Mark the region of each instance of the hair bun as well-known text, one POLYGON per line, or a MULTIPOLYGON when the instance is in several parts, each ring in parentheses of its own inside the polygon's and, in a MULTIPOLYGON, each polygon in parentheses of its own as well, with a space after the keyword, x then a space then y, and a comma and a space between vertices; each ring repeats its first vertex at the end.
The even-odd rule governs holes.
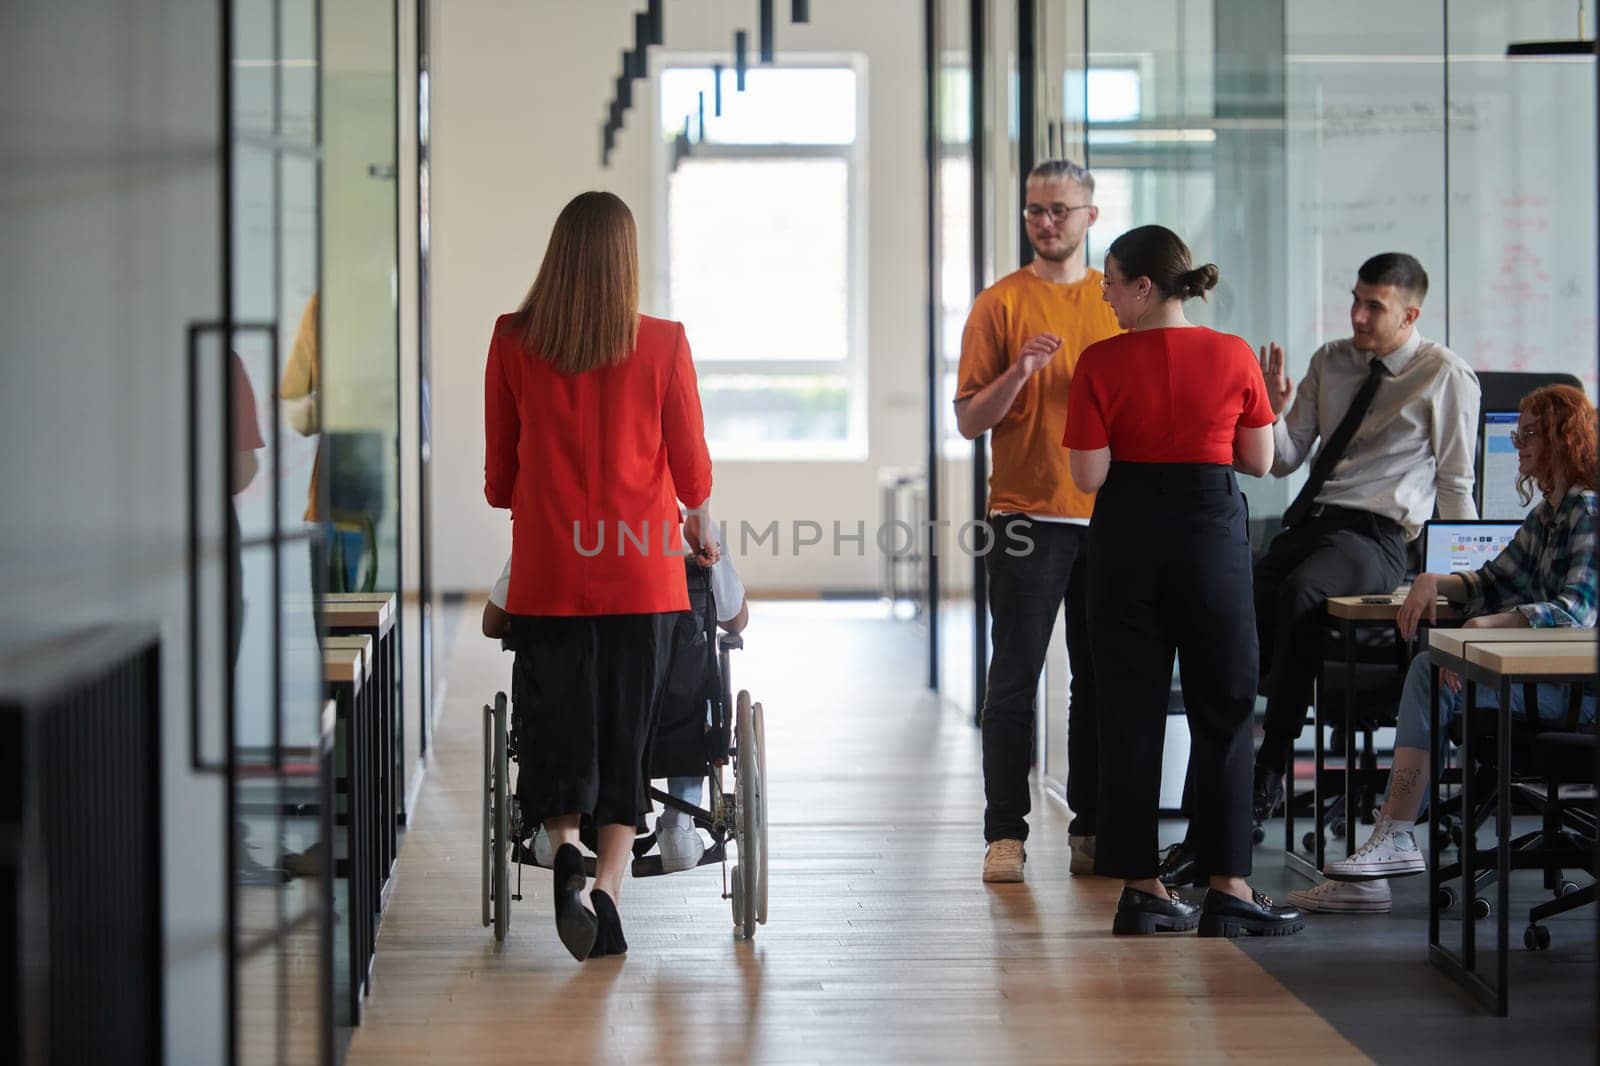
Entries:
POLYGON ((1184 275, 1185 297, 1204 297, 1205 293, 1217 286, 1219 279, 1219 271, 1215 264, 1208 263, 1189 271, 1184 275))

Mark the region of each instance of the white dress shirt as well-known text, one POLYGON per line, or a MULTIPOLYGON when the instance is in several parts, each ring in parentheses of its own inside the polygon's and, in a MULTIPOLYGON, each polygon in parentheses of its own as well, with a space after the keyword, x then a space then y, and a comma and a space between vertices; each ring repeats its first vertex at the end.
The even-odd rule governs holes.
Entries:
MULTIPOLYGON (((1481 391, 1474 371, 1458 355, 1414 331, 1404 345, 1380 359, 1387 370, 1359 427, 1314 502, 1365 511, 1391 519, 1402 526, 1408 540, 1416 537, 1436 507, 1444 519, 1476 519, 1473 497, 1475 449, 1481 391)), ((1315 353, 1290 408, 1274 425, 1276 456, 1272 472, 1281 478, 1296 469, 1311 456, 1313 442, 1331 437, 1367 376, 1372 353, 1357 349, 1350 339, 1328 342, 1315 353)))

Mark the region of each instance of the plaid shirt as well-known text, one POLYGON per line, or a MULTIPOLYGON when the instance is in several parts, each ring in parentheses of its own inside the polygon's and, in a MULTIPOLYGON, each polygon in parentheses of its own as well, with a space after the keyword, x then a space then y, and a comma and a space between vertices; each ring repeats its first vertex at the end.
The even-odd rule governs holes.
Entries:
POLYGON ((1555 509, 1545 500, 1530 513, 1507 548, 1479 570, 1462 573, 1469 597, 1466 607, 1471 615, 1494 613, 1515 609, 1523 615, 1530 627, 1595 627, 1597 619, 1597 574, 1595 561, 1597 518, 1600 513, 1600 493, 1574 486, 1555 509))

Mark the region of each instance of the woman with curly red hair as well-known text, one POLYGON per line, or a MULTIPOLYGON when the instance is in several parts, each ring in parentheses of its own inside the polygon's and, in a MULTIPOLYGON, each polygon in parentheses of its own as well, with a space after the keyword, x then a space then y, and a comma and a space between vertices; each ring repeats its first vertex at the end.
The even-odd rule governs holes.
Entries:
MULTIPOLYGON (((1597 488, 1597 416, 1595 408, 1579 388, 1557 385, 1530 392, 1520 405, 1518 428, 1512 436, 1519 458, 1518 494, 1528 503, 1536 490, 1542 497, 1507 548, 1479 570, 1450 575, 1423 573, 1415 581, 1397 619, 1402 636, 1410 640, 1424 614, 1434 621, 1438 596, 1464 606, 1470 628, 1595 627, 1597 615, 1595 552, 1600 499, 1597 488)), ((1370 839, 1350 857, 1325 866, 1328 882, 1290 896, 1300 908, 1319 911, 1387 912, 1391 905, 1387 877, 1423 873, 1427 865, 1413 833, 1433 764, 1428 702, 1431 685, 1431 657, 1426 652, 1413 659, 1402 696, 1388 795, 1370 839)), ((1537 686, 1535 716, 1544 721, 1565 722, 1570 708, 1566 685, 1537 686)), ((1460 677, 1441 670, 1440 704, 1445 716, 1459 716, 1464 698, 1460 677)), ((1512 715, 1527 717, 1523 691, 1517 687, 1512 694, 1512 715)), ((1592 723, 1595 713, 1594 696, 1582 697, 1580 719, 1592 723)), ((1479 690, 1479 706, 1496 707, 1496 693, 1479 690)))

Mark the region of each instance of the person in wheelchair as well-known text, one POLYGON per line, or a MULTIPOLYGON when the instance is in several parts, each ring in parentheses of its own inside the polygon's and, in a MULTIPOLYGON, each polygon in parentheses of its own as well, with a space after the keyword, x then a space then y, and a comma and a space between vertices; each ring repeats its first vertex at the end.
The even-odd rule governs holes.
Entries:
POLYGON ((639 313, 637 228, 627 204, 610 192, 584 192, 564 206, 550 234, 540 269, 520 308, 496 321, 485 367, 485 498, 490 506, 512 512, 512 568, 505 603, 521 687, 519 775, 530 780, 518 797, 523 819, 544 823, 556 848, 553 864, 554 923, 563 945, 577 960, 627 951, 616 900, 631 856, 639 816, 651 808, 641 768, 667 669, 673 631, 688 605, 679 543, 711 564, 717 549, 703 521, 713 482, 694 364, 683 325, 639 313), (577 841, 585 818, 595 827, 597 856, 592 889, 577 841), (678 537, 680 506, 690 512, 678 537))
MULTIPOLYGON (((1518 491, 1525 503, 1532 500, 1535 486, 1542 498, 1504 551, 1475 572, 1418 575, 1397 618, 1402 638, 1411 639, 1424 615, 1435 622, 1437 597, 1465 606, 1469 628, 1596 627, 1597 595, 1594 556, 1599 505, 1596 409, 1579 389, 1561 385, 1538 389, 1523 399, 1513 440, 1519 457, 1518 491)), ((1350 857, 1326 863, 1327 882, 1290 894, 1290 901, 1305 910, 1385 913, 1392 908, 1388 877, 1425 873, 1427 863, 1413 833, 1427 793, 1434 751, 1442 738, 1430 738, 1431 657, 1426 651, 1412 660, 1402 693, 1388 793, 1370 838, 1350 857)), ((1541 722, 1567 723, 1570 695, 1565 685, 1539 685, 1532 716, 1541 722)), ((1441 670, 1440 707, 1447 719, 1460 716, 1465 699, 1461 678, 1441 670)), ((1520 719, 1530 717, 1521 688, 1512 688, 1512 714, 1520 719)), ((1595 697, 1584 693, 1579 709, 1580 722, 1594 723, 1595 697)), ((1479 706, 1497 707, 1497 693, 1480 688, 1479 706)))
MULTIPOLYGON (((695 867, 704 855, 705 845, 690 815, 675 808, 666 806, 657 820, 655 830, 664 872, 677 872, 695 867)), ((741 634, 748 624, 749 610, 744 587, 728 555, 721 554, 709 568, 709 585, 716 626, 730 634, 741 634)), ((714 650, 701 656, 682 646, 685 637, 693 637, 697 619, 686 618, 674 638, 674 651, 663 698, 669 705, 676 699, 682 702, 682 694, 704 686, 706 679, 700 675, 708 662, 715 664, 714 650)), ((508 557, 499 579, 493 585, 482 615, 482 633, 492 639, 504 639, 511 629, 511 616, 503 609, 510 581, 511 561, 508 557)), ((704 775, 675 775, 667 778, 667 794, 686 804, 698 807, 703 803, 704 775)), ((535 864, 546 867, 552 866, 553 852, 547 831, 541 824, 534 838, 532 850, 535 864)), ((662 719, 683 719, 685 715, 672 713, 679 708, 663 707, 662 719)), ((687 717, 692 721, 695 716, 691 709, 687 717)), ((691 571, 699 567, 698 562, 691 564, 691 571)))

